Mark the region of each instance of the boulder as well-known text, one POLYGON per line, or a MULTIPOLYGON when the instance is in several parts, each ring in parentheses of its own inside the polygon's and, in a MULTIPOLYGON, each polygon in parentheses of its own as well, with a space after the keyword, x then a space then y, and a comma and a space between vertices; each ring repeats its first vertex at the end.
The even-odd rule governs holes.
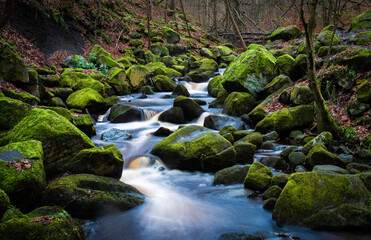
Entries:
POLYGON ((262 157, 260 160, 261 163, 268 167, 270 167, 276 169, 283 170, 287 169, 286 162, 284 159, 284 158, 276 156, 268 156, 266 157, 262 157))
POLYGON ((214 182, 213 180, 213 185, 218 185, 222 184, 224 185, 241 184, 243 183, 247 173, 249 169, 249 166, 237 165, 231 167, 223 169, 215 173, 214 182))
POLYGON ((269 83, 265 86, 264 91, 265 95, 270 95, 276 92, 285 87, 287 87, 292 83, 291 79, 287 76, 283 74, 280 74, 280 75, 276 77, 269 83))
POLYGON ((278 133, 275 131, 273 131, 268 133, 264 135, 263 134, 263 139, 264 143, 266 141, 276 141, 279 137, 278 133))
POLYGON ((86 149, 81 151, 71 160, 66 163, 64 167, 73 173, 87 173, 96 175, 101 176, 110 177, 118 179, 120 178, 122 173, 124 161, 121 152, 117 149, 115 145, 111 144, 96 148, 86 149))
POLYGON ((192 80, 194 82, 203 82, 208 80, 212 77, 215 76, 215 72, 218 71, 218 65, 214 60, 205 58, 194 62, 191 65, 191 70, 188 75, 192 80))
POLYGON ((301 31, 298 27, 294 25, 289 25, 291 26, 284 27, 280 27, 275 30, 269 37, 271 41, 279 40, 283 40, 287 41, 293 39, 298 38, 302 36, 302 32, 301 31))
POLYGON ((228 56, 233 54, 230 48, 226 46, 216 46, 212 48, 212 52, 216 58, 220 58, 224 56, 228 56))
POLYGON ((138 89, 142 86, 148 83, 151 72, 150 71, 146 66, 138 65, 134 65, 125 71, 126 76, 131 87, 134 91, 138 89))
POLYGON ((178 107, 174 107, 168 110, 167 110, 160 114, 159 119, 159 121, 168 122, 177 124, 181 124, 186 123, 185 117, 182 108, 178 107))
POLYGON ((245 129, 245 124, 240 118, 227 116, 217 115, 210 115, 206 117, 204 121, 204 127, 205 127, 216 130, 220 130, 224 127, 228 126, 232 126, 236 128, 237 130, 241 130, 245 129))
POLYGON ((110 53, 97 44, 95 45, 94 45, 90 53, 90 56, 94 56, 92 57, 95 58, 95 63, 99 66, 101 65, 106 66, 110 68, 117 67, 121 67, 121 65, 116 61, 115 60, 110 53))
POLYGON ((278 67, 281 74, 289 75, 291 72, 294 66, 295 60, 293 57, 287 54, 285 54, 283 55, 278 57, 276 63, 277 67, 278 67))
POLYGON ((279 196, 282 191, 282 188, 276 185, 273 185, 265 191, 262 196, 262 199, 265 200, 272 198, 274 198, 278 199, 279 196))
POLYGON ((0 129, 3 130, 7 130, 11 129, 16 125, 25 117, 31 112, 32 107, 28 104, 24 103, 21 101, 6 97, 1 97, 0 95, 0 129))
POLYGON ((305 157, 306 157, 304 153, 302 152, 293 152, 289 154, 288 158, 290 166, 290 167, 294 169, 295 167, 299 165, 303 165, 305 161, 305 157))
POLYGON ((353 160, 354 162, 363 164, 370 165, 371 167, 371 150, 367 149, 363 149, 356 151, 353 156, 353 160))
POLYGON ((112 87, 113 87, 117 95, 125 95, 130 93, 131 91, 131 87, 128 81, 124 69, 116 67, 112 68, 108 71, 109 80, 108 78, 107 83, 112 87))
POLYGON ((257 97, 259 93, 263 91, 265 86, 278 74, 278 69, 276 65, 276 60, 274 56, 263 47, 262 46, 257 50, 251 49, 239 55, 228 67, 224 73, 223 77, 224 77, 223 87, 229 92, 240 91, 247 92, 256 97, 257 97))
POLYGON ((117 104, 112 107, 108 116, 108 120, 113 123, 124 123, 134 121, 141 121, 143 117, 143 113, 141 109, 131 106, 123 104, 117 104))
POLYGON ((308 154, 309 152, 314 146, 319 145, 323 145, 328 146, 332 140, 332 134, 329 132, 325 131, 321 133, 313 139, 311 140, 303 146, 302 151, 304 154, 308 154))
POLYGON ((165 27, 167 28, 164 28, 163 33, 164 38, 165 38, 168 43, 172 43, 176 44, 177 43, 180 41, 180 35, 172 29, 170 28, 165 27))
POLYGON ((3 215, 7 210, 10 204, 10 202, 9 198, 6 193, 2 190, 0 188, 0 220, 3 216, 3 215))
POLYGON ((295 105, 303 105, 312 103, 314 100, 314 95, 310 88, 308 87, 303 86, 295 85, 292 89, 290 93, 290 102, 291 102, 295 105))
POLYGON ((310 166, 312 168, 317 165, 333 165, 345 168, 346 164, 345 160, 334 154, 326 150, 328 149, 322 145, 315 145, 309 152, 306 157, 305 160, 306 165, 310 166))
POLYGON ((113 128, 103 133, 102 132, 101 139, 102 140, 106 142, 121 142, 127 140, 132 139, 132 134, 125 130, 115 129, 117 128, 113 128))
POLYGON ((368 229, 370 226, 371 212, 369 208, 370 204, 370 195, 363 182, 357 177, 352 175, 334 174, 319 172, 306 172, 304 173, 295 173, 290 177, 288 182, 277 201, 273 213, 273 219, 275 219, 278 225, 289 224, 301 225, 313 228, 328 229, 343 229, 347 228, 352 229, 359 228, 368 229))
POLYGON ((104 99, 98 92, 93 89, 89 88, 84 88, 73 93, 68 97, 66 102, 69 107, 78 109, 82 110, 87 109, 91 113, 97 113, 102 110, 105 106, 106 105, 104 99))
POLYGON ((191 121, 199 117, 204 112, 203 108, 198 105, 195 101, 187 97, 183 96, 179 96, 175 98, 173 103, 173 107, 179 107, 183 110, 186 120, 191 121))
POLYGON ((177 96, 182 96, 189 97, 190 95, 190 94, 184 85, 180 84, 177 84, 174 89, 172 93, 172 95, 177 96))
POLYGON ((71 95, 73 92, 73 90, 69 88, 55 88, 57 89, 50 90, 50 93, 54 94, 55 97, 58 97, 64 101, 66 101, 70 94, 71 95))
POLYGON ((277 201, 277 199, 275 198, 270 198, 263 201, 263 208, 269 210, 273 210, 275 205, 277 201))
POLYGON ((358 101, 365 103, 371 104, 371 83, 367 81, 363 82, 358 88, 358 93, 357 97, 358 101))
POLYGON ((211 59, 216 60, 216 57, 215 56, 210 49, 206 48, 201 48, 200 51, 200 55, 206 58, 207 58, 211 59))
POLYGON ((61 87, 70 87, 74 89, 75 90, 81 90, 87 88, 93 89, 96 91, 100 94, 104 95, 105 93, 105 86, 99 81, 94 79, 91 75, 84 73, 80 72, 79 70, 67 69, 62 73, 61 78, 61 87))
POLYGON ((223 80, 223 76, 222 75, 218 75, 210 80, 207 87, 209 95, 213 97, 217 97, 218 93, 224 90, 225 91, 222 84, 223 80))
POLYGON ((63 165, 83 149, 95 147, 94 145, 88 137, 65 118, 51 110, 45 110, 36 108, 31 111, 30 115, 26 117, 17 125, 13 129, 8 136, 10 143, 31 140, 37 140, 41 142, 44 154, 44 158, 43 160, 46 173, 49 179, 60 173, 64 173, 65 170, 63 165))
POLYGON ((237 141, 240 142, 249 142, 253 144, 258 148, 262 145, 263 139, 262 134, 258 132, 249 132, 248 134, 239 140, 237 141))
POLYGON ((369 10, 359 15, 353 19, 348 30, 349 31, 354 31, 367 28, 371 28, 371 9, 369 9, 369 10))
POLYGON ((288 135, 292 130, 304 128, 313 122, 315 113, 313 105, 302 105, 295 107, 289 108, 285 108, 281 110, 275 112, 268 115, 256 125, 255 130, 258 132, 265 133, 275 130, 281 136, 288 135))
POLYGON ((166 137, 173 133, 174 132, 169 129, 164 127, 160 127, 160 128, 156 130, 153 134, 155 136, 162 136, 166 137))
POLYGON ((126 211, 142 204, 143 200, 139 192, 133 187, 115 179, 107 177, 97 176, 89 174, 78 174, 59 178, 50 183, 46 190, 44 202, 55 205, 64 207, 73 217, 84 218, 93 218, 114 212, 126 211))
POLYGON ((217 133, 206 128, 194 125, 191 125, 180 129, 166 138, 162 140, 153 147, 151 153, 160 157, 169 168, 174 168, 182 170, 201 171, 217 171, 224 168, 232 166, 236 163, 236 153, 231 143, 217 133))
POLYGON ((274 175, 271 180, 271 186, 277 185, 278 186, 282 189, 284 188, 288 181, 289 176, 285 174, 276 174, 278 175, 274 175))
POLYGON ((85 133, 90 138, 95 135, 95 129, 93 126, 95 123, 90 115, 86 114, 82 114, 80 115, 76 115, 74 116, 72 121, 75 126, 81 131, 85 133))
POLYGON ((344 174, 348 174, 348 171, 343 168, 333 165, 317 165, 313 167, 312 171, 315 172, 324 172, 331 173, 344 174))
POLYGON ((35 106, 39 104, 40 103, 40 99, 37 97, 27 92, 17 92, 14 90, 8 89, 1 92, 7 97, 18 100, 30 105, 35 106))
POLYGON ((153 80, 154 85, 157 91, 164 92, 171 92, 175 89, 176 85, 174 81, 168 77, 164 75, 158 75, 154 77, 153 80))
POLYGON ((256 145, 253 144, 249 142, 241 141, 237 141, 239 142, 234 143, 234 147, 236 152, 236 161, 239 163, 249 163, 249 164, 253 163, 254 159, 254 154, 256 149, 257 149, 256 145))
MULTIPOLYGON (((331 42, 331 39, 333 32, 328 30, 324 30, 326 31, 322 31, 317 37, 317 46, 329 46, 331 42)), ((335 45, 337 45, 342 42, 341 41, 339 37, 338 37, 336 33, 333 38, 333 40, 332 44, 335 45)))
POLYGON ((224 103, 223 109, 223 113, 234 116, 240 116, 244 114, 248 114, 252 109, 255 103, 255 99, 254 98, 251 94, 243 92, 231 92, 233 93, 229 94, 224 103))
POLYGON ((33 140, 26 141, 12 143, 0 148, 0 188, 6 192, 14 206, 15 205, 24 209, 31 209, 41 198, 41 194, 46 184, 45 173, 43 162, 43 150, 41 142, 33 140))
POLYGON ((249 189, 262 192, 263 191, 267 188, 270 182, 273 175, 273 173, 265 166, 262 163, 258 162, 254 162, 249 169, 249 170, 244 181, 244 186, 249 189))

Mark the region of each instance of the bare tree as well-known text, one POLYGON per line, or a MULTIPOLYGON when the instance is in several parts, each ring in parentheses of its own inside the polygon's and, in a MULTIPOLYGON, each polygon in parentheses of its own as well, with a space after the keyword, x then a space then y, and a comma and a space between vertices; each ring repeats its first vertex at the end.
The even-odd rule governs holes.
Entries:
POLYGON ((232 13, 230 4, 229 0, 225 0, 225 3, 230 17, 230 21, 231 20, 236 32, 237 33, 243 47, 245 49, 247 48, 243 38, 237 25, 235 21, 232 13))
POLYGON ((152 13, 153 5, 152 0, 148 0, 148 13, 147 20, 148 36, 148 49, 152 48, 151 47, 151 23, 153 16, 153 11, 152 13))

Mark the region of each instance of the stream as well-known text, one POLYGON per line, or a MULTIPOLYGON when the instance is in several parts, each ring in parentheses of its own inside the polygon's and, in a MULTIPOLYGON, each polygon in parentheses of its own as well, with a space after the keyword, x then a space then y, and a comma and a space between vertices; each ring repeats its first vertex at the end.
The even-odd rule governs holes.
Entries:
MULTIPOLYGON (((152 135, 159 127, 165 127, 173 131, 177 129, 179 125, 158 121, 158 117, 161 112, 172 107, 174 98, 165 98, 171 93, 156 93, 144 99, 137 98, 142 94, 133 94, 120 97, 120 103, 133 105, 143 110, 143 121, 113 124, 107 121, 108 112, 100 117, 95 126, 98 134, 91 139, 98 146, 105 145, 113 143, 122 152, 125 162, 121 180, 126 183, 135 187, 146 196, 144 204, 138 207, 120 214, 107 216, 87 223, 84 228, 88 240, 210 240, 217 240, 222 233, 236 232, 260 236, 265 239, 294 239, 298 237, 302 239, 369 239, 367 234, 315 231, 305 228, 293 226, 277 227, 271 212, 263 209, 261 198, 247 198, 243 184, 224 186, 212 186, 214 176, 212 174, 196 172, 189 172, 167 169, 157 157, 150 155, 153 146, 163 138, 152 135), (129 131, 132 135, 132 139, 114 142, 101 141, 101 134, 113 128, 129 131), (282 237, 283 232, 287 237, 282 237)), ((209 109, 208 104, 215 99, 207 94, 207 83, 178 82, 185 85, 193 98, 202 99, 208 103, 202 107, 206 110, 196 121, 182 125, 196 124, 202 126, 205 117, 211 114, 221 114, 221 109, 213 108, 209 109)), ((277 155, 288 146, 282 145, 277 145, 277 151, 270 151, 258 152, 254 155, 257 160, 264 154, 277 155)), ((223 74, 223 68, 219 74, 223 74)))

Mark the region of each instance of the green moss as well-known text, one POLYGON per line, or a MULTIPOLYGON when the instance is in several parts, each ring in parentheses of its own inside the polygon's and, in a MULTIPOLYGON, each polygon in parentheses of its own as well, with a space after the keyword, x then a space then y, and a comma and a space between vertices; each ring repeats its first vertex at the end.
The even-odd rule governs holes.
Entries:
POLYGON ((91 112, 96 112, 100 110, 105 104, 104 99, 98 92, 93 89, 89 88, 84 88, 84 89, 76 91, 69 96, 66 102, 69 107, 74 108, 80 109, 82 110, 86 108, 91 112))
POLYGON ((170 28, 165 27, 163 30, 163 35, 167 42, 170 43, 178 43, 180 40, 180 35, 176 32, 170 28))
POLYGON ((257 132, 251 132, 237 142, 249 142, 253 144, 258 148, 262 145, 263 141, 263 137, 261 133, 257 132))
POLYGON ((6 90, 2 92, 4 95, 10 98, 16 99, 28 104, 33 105, 37 105, 40 103, 40 99, 31 94, 26 92, 18 93, 13 90, 6 90))
POLYGON ((298 27, 293 25, 289 25, 291 26, 284 27, 280 27, 275 30, 269 37, 272 41, 281 39, 284 40, 290 40, 296 38, 301 37, 302 33, 298 27))
POLYGON ((312 168, 317 165, 333 165, 345 168, 346 164, 345 160, 334 154, 329 152, 323 145, 317 144, 310 150, 305 159, 305 163, 312 168))
POLYGON ((282 191, 282 187, 281 189, 280 187, 276 185, 273 185, 265 191, 262 196, 263 201, 264 200, 272 198, 274 198, 278 199, 279 196, 282 191))
POLYGON ((313 93, 309 87, 303 86, 295 85, 292 89, 290 93, 290 100, 293 104, 298 105, 310 104, 311 103, 314 101, 314 97, 313 93))
POLYGON ((371 28, 371 9, 369 9, 369 10, 359 15, 353 19, 349 28, 348 31, 355 31, 361 29, 367 28, 371 28))
POLYGON ((0 63, 0 76, 5 80, 11 82, 29 83, 29 75, 26 67, 20 55, 16 49, 15 45, 9 41, 7 42, 0 38, 0 56, 1 54, 0 63))
POLYGON ((371 83, 367 81, 366 81, 359 86, 358 87, 358 93, 357 97, 358 101, 365 103, 371 103, 371 83))
POLYGON ((287 76, 283 74, 280 74, 280 75, 276 77, 269 83, 265 86, 265 93, 268 95, 272 94, 276 92, 285 87, 285 88, 289 86, 292 82, 290 78, 287 76))
POLYGON ((103 84, 101 82, 94 79, 88 74, 87 74, 73 70, 66 70, 61 76, 61 86, 64 87, 71 87, 75 89, 76 90, 80 90, 86 88, 91 88, 95 90, 101 94, 105 94, 105 89, 103 84))
POLYGON ((13 204, 15 204, 19 207, 25 208, 32 206, 40 200, 41 193, 46 183, 45 178, 45 174, 43 162, 43 150, 41 142, 33 140, 12 143, 0 148, 0 189, 3 189, 9 196, 13 204), (27 198, 27 202, 23 200, 27 198))
POLYGON ((0 219, 2 219, 3 215, 7 210, 10 204, 9 198, 5 192, 1 189, 0 190, 0 219))
POLYGON ((223 169, 215 173, 214 182, 213 180, 213 185, 218 185, 222 184, 225 185, 238 184, 242 184, 247 173, 249 169, 249 166, 236 165, 231 167, 223 169))
POLYGON ((183 110, 184 114, 184 115, 188 121, 190 121, 200 117, 200 116, 204 111, 202 107, 197 104, 194 100, 184 96, 179 96, 175 98, 173 104, 174 107, 179 107, 183 110))
POLYGON ((232 54, 232 53, 231 49, 227 46, 216 46, 212 48, 212 52, 215 57, 218 58, 223 56, 227 56, 232 54))
POLYGON ((276 63, 279 69, 280 73, 284 73, 283 74, 289 75, 292 70, 293 67, 295 62, 295 59, 291 56, 287 54, 286 54, 277 58, 277 62, 276 63))
POLYGON ((55 107, 41 106, 40 108, 44 109, 51 110, 66 118, 68 121, 72 122, 73 117, 71 113, 68 109, 61 107, 55 107))
POLYGON ((174 81, 168 77, 164 75, 157 75, 153 78, 153 82, 157 90, 161 92, 171 92, 175 89, 176 85, 174 81))
POLYGON ((0 129, 11 129, 16 125, 25 117, 31 112, 32 107, 29 105, 18 100, 6 97, 0 97, 0 129))
POLYGON ((215 56, 210 49, 206 48, 201 48, 200 51, 200 55, 206 58, 212 59, 216 60, 216 57, 215 56))
POLYGON ((134 39, 129 42, 129 46, 136 47, 134 48, 139 47, 143 47, 144 45, 143 41, 139 39, 134 39))
POLYGON ((284 188, 288 181, 289 176, 285 174, 276 174, 278 175, 274 175, 271 180, 271 184, 272 186, 276 185, 280 187, 282 189, 284 188))
POLYGON ((218 93, 223 90, 225 91, 222 85, 223 80, 223 76, 222 75, 218 75, 209 81, 208 86, 208 93, 213 97, 217 97, 218 93))
POLYGON ((244 181, 244 187, 256 191, 264 191, 268 186, 270 182, 273 175, 273 173, 265 166, 262 163, 258 162, 254 162, 249 169, 249 170, 244 181))
MULTIPOLYGON (((323 31, 318 35, 317 40, 317 45, 322 46, 329 46, 331 41, 331 39, 333 32, 329 31, 323 31)), ((336 45, 340 43, 341 41, 339 37, 335 34, 333 40, 333 45, 336 45)))
POLYGON ((132 89, 135 90, 139 89, 139 88, 147 83, 149 79, 151 71, 145 66, 139 65, 134 65, 124 72, 125 73, 132 89))
MULTIPOLYGON (((253 163, 254 159, 254 155, 255 151, 257 148, 253 143, 246 141, 240 141, 242 140, 235 142, 234 146, 236 153, 236 159, 238 163, 253 163)), ((247 174, 245 174, 244 179, 246 175, 247 174)))
POLYGON ((96 58, 95 63, 98 65, 106 66, 111 68, 112 67, 120 67, 120 64, 116 61, 113 59, 112 55, 100 46, 96 44, 92 49, 90 53, 90 56, 94 56, 95 60, 96 58))
POLYGON ((131 87, 127 80, 126 73, 125 75, 125 70, 120 68, 114 67, 115 68, 111 68, 108 73, 109 78, 107 81, 114 89, 117 94, 120 95, 124 95, 130 93, 131 89, 131 87))
POLYGON ((242 92, 231 92, 233 93, 229 94, 224 103, 223 109, 223 113, 234 116, 240 116, 244 114, 248 114, 252 109, 255 103, 255 99, 254 98, 251 94, 242 92))
POLYGON ((302 151, 304 154, 308 154, 309 152, 314 146, 319 145, 323 145, 328 146, 333 138, 331 133, 326 131, 321 133, 313 139, 303 146, 302 151))

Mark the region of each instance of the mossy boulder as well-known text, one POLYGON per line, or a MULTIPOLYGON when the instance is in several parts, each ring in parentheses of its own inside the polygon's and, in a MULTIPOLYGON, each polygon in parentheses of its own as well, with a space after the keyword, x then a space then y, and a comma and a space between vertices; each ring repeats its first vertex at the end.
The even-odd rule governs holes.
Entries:
POLYGON ((164 75, 158 75, 154 77, 153 80, 154 85, 157 91, 164 92, 171 92, 175 89, 176 85, 174 81, 168 77, 164 75))
POLYGON ((350 116, 359 116, 363 114, 365 112, 370 108, 370 105, 362 102, 356 101, 349 101, 348 104, 347 108, 347 112, 348 112, 350 116))
POLYGON ((36 209, 26 215, 19 213, 13 214, 18 211, 15 209, 8 209, 7 215, 12 216, 0 222, 0 234, 4 240, 12 240, 16 239, 31 240, 41 239, 56 240, 62 239, 77 240, 81 240, 85 239, 85 234, 82 228, 77 221, 72 218, 62 207, 52 206, 45 206, 36 209))
POLYGON ((303 165, 305 161, 306 156, 305 155, 303 152, 293 152, 288 155, 288 159, 290 166, 290 167, 294 169, 295 167, 299 165, 303 165))
POLYGON ((66 169, 67 169, 73 173, 87 173, 102 176, 110 177, 118 179, 121 177, 124 161, 121 152, 117 149, 115 145, 111 144, 102 147, 87 149, 81 151, 70 161, 65 164, 66 169))
POLYGON ((5 130, 11 129, 16 125, 25 117, 31 112, 32 107, 28 104, 21 102, 21 101, 6 97, 0 97, 0 129, 5 130))
POLYGON ((307 172, 303 173, 294 173, 290 178, 277 201, 273 213, 273 219, 275 219, 278 225, 289 224, 302 225, 314 228, 329 229, 338 228, 336 229, 353 228, 363 228, 367 229, 370 225, 370 195, 363 182, 358 177, 350 175, 323 173, 324 172, 307 172), (354 206, 353 211, 343 211, 346 204, 350 204, 354 206), (355 209, 363 211, 354 211, 355 209), (354 214, 357 212, 361 215, 354 214))
POLYGON ((163 35, 167 42, 170 43, 176 44, 177 43, 180 41, 180 35, 172 29, 170 28, 165 27, 163 30, 163 35))
POLYGON ((293 68, 294 67, 295 59, 291 56, 287 54, 285 54, 283 55, 278 57, 276 63, 276 64, 279 69, 280 73, 287 75, 289 75, 293 68))
POLYGON ((189 97, 190 95, 189 91, 187 89, 184 85, 180 84, 177 84, 174 89, 172 93, 173 96, 182 96, 189 97))
POLYGON ((170 68, 171 67, 174 65, 177 65, 178 63, 178 62, 174 57, 170 56, 165 56, 161 58, 161 62, 165 64, 165 66, 170 68))
POLYGON ((213 180, 213 185, 218 185, 222 184, 225 185, 238 184, 242 184, 249 169, 249 166, 237 165, 231 167, 223 169, 215 173, 214 182, 213 180))
POLYGON ((30 115, 26 117, 17 125, 16 125, 8 136, 11 143, 29 140, 36 140, 41 141, 44 153, 44 164, 46 173, 48 178, 52 178, 56 174, 65 172, 63 165, 83 149, 95 147, 89 138, 65 118, 51 110, 45 110, 36 108, 31 111, 30 115))
POLYGON ((236 163, 236 153, 231 143, 217 133, 209 129, 195 125, 191 125, 178 130, 155 145, 151 152, 153 154, 159 156, 168 167, 182 170, 201 171, 207 172, 211 171, 215 172, 224 168, 232 166, 236 163))
POLYGON ((261 121, 256 125, 255 130, 258 132, 265 133, 275 130, 280 136, 284 135, 288 135, 292 130, 304 128, 313 122, 315 113, 313 105, 302 105, 295 107, 289 108, 285 108, 281 110, 275 112, 268 115, 261 121))
POLYGON ((46 190, 44 201, 45 202, 59 206, 63 206, 73 217, 84 218, 93 218, 99 216, 105 215, 113 210, 120 211, 126 211, 142 204, 143 202, 141 195, 135 188, 113 178, 98 176, 90 174, 77 174, 59 178, 50 183, 50 184, 46 190))
POLYGON ((73 93, 67 98, 66 103, 69 107, 79 109, 81 110, 88 109, 90 113, 97 113, 103 109, 105 105, 106 105, 103 97, 96 90, 89 88, 84 88, 73 93))
POLYGON ((78 114, 80 115, 75 115, 72 120, 73 124, 81 131, 87 135, 89 137, 93 137, 91 136, 95 135, 95 130, 93 126, 95 123, 90 115, 86 114, 78 114))
POLYGON ((95 61, 97 65, 101 65, 106 66, 110 68, 115 67, 121 67, 121 65, 114 59, 110 53, 109 53, 104 49, 100 46, 96 44, 92 49, 90 53, 90 55, 95 57, 96 59, 96 61, 95 61))
POLYGON ((43 150, 41 142, 33 140, 29 140, 27 141, 11 143, 3 147, 0 147, 0 189, 3 189, 7 194, 13 204, 19 207, 27 209, 38 203, 41 197, 41 193, 46 185, 46 180, 43 161, 43 150))
POLYGON ((298 27, 294 25, 289 25, 291 26, 284 27, 280 27, 275 30, 269 37, 271 41, 279 40, 283 40, 287 41, 293 39, 298 38, 302 36, 302 32, 301 31, 298 27))
POLYGON ((213 54, 216 58, 220 58, 224 56, 228 56, 233 54, 231 49, 229 47, 225 46, 216 46, 212 48, 212 52, 213 54))
POLYGON ((268 186, 270 183, 273 173, 265 166, 262 163, 258 162, 254 162, 249 169, 249 170, 244 181, 244 187, 255 191, 259 191, 261 192, 268 188, 268 186))
POLYGON ((139 108, 135 108, 135 107, 123 104, 116 104, 111 108, 110 113, 108 116, 108 120, 112 123, 124 123, 134 121, 138 121, 142 120, 142 112, 139 108))
POLYGON ((132 89, 135 90, 139 89, 142 86, 148 83, 149 78, 151 73, 149 69, 145 66, 139 65, 133 65, 128 70, 127 69, 125 73, 132 89))
POLYGON ((50 94, 51 93, 56 97, 58 97, 64 101, 66 101, 70 94, 71 95, 73 93, 73 89, 69 88, 55 88, 57 89, 50 90, 50 94))
POLYGON ((40 99, 37 97, 27 92, 16 92, 15 90, 7 89, 8 90, 4 90, 3 93, 5 96, 10 98, 19 100, 23 102, 34 106, 39 104, 40 103, 40 99))
POLYGON ((174 69, 165 67, 158 67, 154 69, 154 75, 164 75, 170 78, 175 77, 181 77, 182 75, 181 73, 174 69))
POLYGON ((296 105, 303 105, 312 103, 314 100, 314 95, 310 88, 305 86, 303 86, 295 85, 292 89, 290 93, 290 102, 291 102, 296 105))
POLYGON ((186 120, 182 108, 178 107, 173 107, 169 109, 160 114, 159 119, 159 121, 168 122, 177 124, 181 124, 186 123, 186 120))
POLYGON ((243 141, 238 141, 234 143, 234 147, 236 152, 236 161, 239 163, 249 163, 249 164, 253 163, 254 159, 254 154, 256 149, 257 149, 256 145, 252 144, 251 142, 243 141))
POLYGON ((7 195, 4 191, 0 189, 0 219, 2 218, 4 213, 6 212, 8 207, 9 207, 10 203, 9 197, 7 195))
POLYGON ((186 120, 191 121, 199 117, 204 111, 202 107, 197 104, 194 100, 184 96, 179 96, 175 98, 173 103, 173 107, 179 107, 183 110, 186 120))
POLYGON ((279 196, 282 191, 282 187, 281 189, 280 187, 276 185, 273 185, 270 187, 263 193, 262 198, 264 200, 271 199, 269 198, 274 198, 278 199, 279 196))
POLYGON ((344 51, 333 56, 334 57, 330 60, 330 64, 334 64, 345 65, 350 69, 352 68, 357 72, 367 72, 371 63, 371 50, 366 48, 357 48, 353 49, 348 49, 344 51))
POLYGON ((290 78, 287 76, 283 74, 281 74, 276 77, 269 83, 265 86, 264 90, 264 94, 269 96, 269 95, 274 93, 278 91, 284 87, 288 87, 292 82, 290 78))
POLYGON ((252 109, 255 103, 255 99, 254 98, 251 94, 244 92, 231 92, 225 100, 223 108, 223 113, 234 116, 240 116, 244 114, 248 114, 252 109))
MULTIPOLYGON (((331 39, 333 32, 331 31, 325 30, 327 31, 323 31, 318 35, 317 40, 317 45, 318 47, 323 46, 330 46, 331 40, 331 39)), ((333 40, 333 45, 337 45, 341 43, 341 41, 339 37, 335 33, 333 40)))
POLYGON ((88 74, 73 70, 66 70, 62 73, 61 78, 61 87, 70 87, 74 89, 75 90, 80 90, 85 88, 89 88, 93 89, 101 94, 105 94, 105 89, 104 84, 99 81, 98 81, 93 78, 88 74))
POLYGON ((333 165, 345 168, 346 164, 345 160, 334 154, 328 151, 327 150, 323 145, 315 145, 309 152, 306 157, 305 160, 306 165, 310 166, 312 168, 317 165, 333 165))
POLYGON ((211 77, 215 76, 215 72, 218 71, 218 65, 213 59, 209 59, 206 58, 196 61, 191 64, 191 70, 188 75, 192 80, 194 82, 201 82, 209 80, 211 77))
POLYGON ((358 34, 352 34, 348 39, 348 41, 357 45, 362 45, 366 46, 370 44, 371 42, 371 31, 364 31, 366 32, 361 32, 358 34))
POLYGON ((216 60, 216 57, 215 56, 210 49, 206 48, 201 48, 200 51, 200 55, 206 58, 207 58, 211 59, 216 60))
POLYGON ((278 70, 275 57, 268 51, 264 47, 260 47, 259 50, 248 50, 237 57, 228 67, 224 73, 224 78, 223 87, 229 92, 238 91, 247 92, 256 97, 273 78, 277 76, 278 70))
POLYGON ((51 110, 66 118, 67 120, 71 122, 73 121, 73 117, 71 113, 68 109, 61 107, 54 107, 44 106, 40 106, 38 107, 43 109, 50 110, 51 110))
POLYGON ((222 75, 218 75, 210 80, 207 87, 209 95, 211 95, 213 97, 217 97, 218 93, 223 90, 224 90, 222 83, 223 81, 223 77, 222 75))
POLYGON ((240 142, 248 142, 253 144, 258 148, 262 145, 263 139, 262 134, 258 132, 249 132, 248 134, 239 140, 237 141, 240 142))
POLYGON ((210 115, 206 117, 204 121, 204 126, 215 130, 220 130, 227 126, 232 126, 239 130, 245 129, 245 124, 240 118, 236 117, 227 116, 219 115, 210 115))
POLYGON ((288 181, 289 175, 283 174, 276 174, 278 175, 274 175, 271 180, 271 184, 272 186, 276 185, 280 187, 282 189, 284 188, 288 181))
POLYGON ((313 139, 307 143, 303 146, 302 151, 304 154, 308 154, 311 149, 315 146, 317 145, 321 145, 328 146, 333 138, 331 133, 326 131, 325 131, 321 133, 313 139))
POLYGON ((362 29, 370 29, 371 27, 371 9, 369 9, 369 10, 359 15, 353 19, 348 30, 349 31, 354 31, 362 29))
POLYGON ((318 171, 330 173, 347 174, 348 174, 348 171, 341 167, 333 165, 317 165, 313 167, 312 171, 318 171))
POLYGON ((358 89, 358 93, 357 97, 358 101, 365 103, 371 104, 371 83, 367 81, 361 84, 361 85, 357 87, 358 89))
POLYGON ((113 87, 116 93, 116 94, 121 95, 129 94, 131 91, 131 87, 127 80, 125 72, 125 70, 121 68, 115 67, 113 68, 111 68, 108 73, 109 78, 107 81, 108 84, 112 87, 113 87))

